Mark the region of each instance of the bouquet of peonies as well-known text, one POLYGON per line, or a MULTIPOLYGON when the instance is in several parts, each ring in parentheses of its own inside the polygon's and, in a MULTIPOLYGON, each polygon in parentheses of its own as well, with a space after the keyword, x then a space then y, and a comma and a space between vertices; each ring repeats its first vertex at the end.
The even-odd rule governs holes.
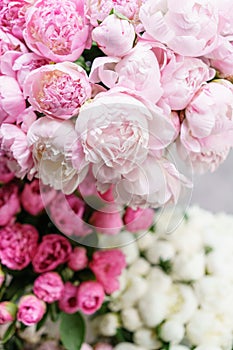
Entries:
MULTIPOLYGON (((1 0, 0 5, 0 275, 0 341, 7 350, 24 348, 23 339, 30 339, 32 330, 38 337, 49 338, 45 330, 52 328, 49 322, 59 322, 59 338, 67 350, 80 350, 84 339, 84 322, 82 314, 88 315, 104 311, 100 308, 119 288, 119 277, 124 279, 122 272, 128 262, 130 266, 139 253, 134 240, 155 227, 154 209, 170 205, 179 205, 182 193, 192 188, 192 170, 201 173, 215 170, 226 158, 233 145, 233 28, 233 5, 231 0, 131 0, 1 0), (126 257, 118 247, 130 243, 124 250, 126 257)), ((198 235, 194 238, 183 237, 187 251, 179 257, 170 241, 171 236, 158 239, 146 253, 142 266, 150 268, 148 262, 165 268, 164 274, 155 267, 149 278, 152 284, 161 279, 160 292, 152 289, 150 295, 144 294, 133 312, 134 317, 150 301, 155 321, 151 322, 141 311, 141 327, 148 335, 140 337, 134 329, 127 329, 122 311, 122 321, 130 340, 144 348, 155 349, 162 344, 177 343, 185 336, 188 346, 198 346, 200 334, 192 334, 192 319, 187 308, 186 317, 178 321, 167 308, 176 298, 185 300, 186 290, 190 290, 189 282, 200 278, 205 258, 199 250, 196 256, 193 240, 198 239, 198 235), (169 322, 176 322, 176 337, 170 339, 169 322), (154 299, 164 310, 156 309, 154 299), (167 300, 164 305, 160 300, 161 294, 167 300), (171 270, 172 278, 165 275, 171 270), (173 269, 170 263, 175 259, 173 269), (142 344, 136 339, 144 339, 142 344)), ((147 283, 136 270, 142 268, 139 259, 138 267, 128 267, 135 279, 144 282, 136 288, 135 297, 147 283)), ((95 350, 111 349, 109 344, 96 344, 95 350)), ((119 316, 110 314, 110 320, 119 320, 119 316)), ((224 320, 224 330, 233 331, 224 320)), ((126 307, 111 310, 117 314, 126 307)), ((205 325, 210 323, 209 313, 206 317, 205 325)), ((152 234, 148 234, 142 241, 149 240, 152 234)), ((223 345, 216 337, 215 345, 223 345)), ((114 304, 114 297, 108 307, 114 304)))

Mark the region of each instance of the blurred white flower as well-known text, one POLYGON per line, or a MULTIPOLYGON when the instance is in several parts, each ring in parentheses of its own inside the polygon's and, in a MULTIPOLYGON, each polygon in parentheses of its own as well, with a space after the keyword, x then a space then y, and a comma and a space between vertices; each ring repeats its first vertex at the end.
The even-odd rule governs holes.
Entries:
POLYGON ((183 338, 185 333, 185 329, 182 323, 179 322, 174 320, 168 320, 164 323, 162 324, 160 332, 160 336, 165 342, 169 342, 177 344, 182 341, 183 338))
POLYGON ((134 333, 134 337, 133 339, 136 344, 142 346, 146 347, 146 349, 151 350, 160 349, 162 345, 162 344, 158 339, 155 331, 151 329, 145 328, 140 328, 134 333))
POLYGON ((132 332, 136 331, 136 330, 142 326, 142 322, 139 315, 138 310, 135 308, 126 308, 121 311, 121 317, 124 328, 129 331, 132 332))

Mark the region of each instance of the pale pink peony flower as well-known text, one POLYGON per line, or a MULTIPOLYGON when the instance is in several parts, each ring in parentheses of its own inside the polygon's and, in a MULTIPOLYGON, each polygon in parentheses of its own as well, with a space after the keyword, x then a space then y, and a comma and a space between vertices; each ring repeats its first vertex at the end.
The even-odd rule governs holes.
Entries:
POLYGON ((15 184, 9 184, 2 187, 0 187, 0 226, 4 226, 10 223, 13 218, 20 210, 20 206, 18 188, 15 184))
POLYGON ((0 325, 6 324, 15 320, 17 310, 17 306, 11 302, 6 301, 4 302, 0 302, 0 325))
POLYGON ((59 300, 61 297, 64 287, 64 286, 63 282, 59 274, 55 272, 48 272, 43 274, 36 278, 34 282, 33 291, 36 296, 41 300, 48 303, 52 303, 59 300))
POLYGON ((17 125, 20 126, 21 129, 26 135, 28 131, 33 122, 35 122, 37 118, 37 116, 34 111, 32 107, 31 106, 27 108, 24 111, 18 115, 17 121, 17 125))
POLYGON ((43 236, 42 241, 39 245, 35 254, 32 261, 33 268, 36 273, 42 273, 47 272, 53 270, 58 266, 68 261, 68 259, 72 249, 70 242, 64 237, 60 235, 56 234, 51 234, 43 236))
POLYGON ((86 207, 84 202, 79 198, 73 194, 66 196, 65 197, 63 193, 59 193, 54 199, 48 206, 49 213, 51 218, 54 223, 59 229, 60 231, 69 236, 78 236, 82 237, 87 235, 91 233, 92 229, 86 224, 83 218, 84 216, 86 207))
POLYGON ((101 22, 108 16, 112 9, 118 13, 125 16, 126 17, 134 22, 137 22, 139 9, 141 5, 144 1, 142 0, 86 0, 87 13, 93 26, 97 26, 99 21, 100 22, 101 22))
POLYGON ((7 183, 11 181, 14 177, 14 173, 10 171, 10 170, 7 164, 8 162, 7 152, 6 152, 1 149, 0 150, 0 183, 7 183))
POLYGON ((28 183, 25 184, 23 190, 21 194, 21 202, 23 207, 29 214, 34 215, 38 215, 54 198, 56 194, 55 190, 51 188, 47 187, 47 191, 42 194, 41 193, 39 180, 35 178, 32 182, 28 183))
POLYGON ((110 205, 105 207, 101 208, 93 213, 89 220, 90 224, 94 226, 96 231, 103 234, 112 235, 116 235, 120 232, 123 227, 123 222, 121 217, 121 213, 119 212, 119 208, 118 208, 114 205, 110 205))
POLYGON ((41 56, 49 59, 55 62, 70 61, 74 61, 78 59, 86 46, 89 33, 89 27, 84 15, 84 0, 37 0, 26 12, 26 27, 24 31, 24 38, 26 43, 31 50, 41 56))
POLYGON ((82 350, 93 350, 93 349, 89 344, 85 343, 83 343, 81 349, 82 350))
POLYGON ((0 29, 0 57, 4 56, 3 55, 9 51, 13 50, 14 51, 24 53, 28 52, 28 50, 24 44, 18 39, 17 38, 2 27, 0 29))
POLYGON ((93 281, 86 281, 88 282, 83 282, 79 285, 77 294, 78 300, 78 304, 80 311, 81 311, 85 314, 89 315, 95 313, 101 307, 105 297, 104 289, 100 283, 93 281))
POLYGON ((180 141, 178 145, 179 152, 183 159, 190 158, 194 168, 198 172, 202 173, 208 171, 215 171, 219 165, 224 161, 228 154, 230 149, 233 145, 233 92, 231 83, 223 80, 217 80, 201 87, 190 103, 187 107, 184 114, 185 118, 182 124, 181 129, 180 141))
POLYGON ((86 249, 82 247, 75 247, 69 256, 68 265, 68 267, 74 271, 78 271, 86 268, 88 264, 88 259, 86 249))
POLYGON ((0 243, 0 259, 2 264, 13 270, 21 270, 28 266, 36 252, 37 249, 38 237, 39 236, 36 228, 28 224, 15 223, 15 224, 0 229, 0 234, 1 238, 0 243))
POLYGON ((7 76, 0 76, 0 125, 3 123, 15 123, 17 120, 18 114, 19 114, 25 110, 26 106, 25 100, 24 98, 21 90, 17 82, 13 77, 7 76))
POLYGON ((14 173, 16 177, 22 178, 29 172, 33 165, 32 155, 28 143, 26 134, 18 127, 12 124, 2 124, 0 128, 0 141, 1 151, 4 152, 7 157, 7 167, 14 173))
POLYGON ((102 23, 92 31, 92 39, 96 42, 99 47, 107 56, 120 57, 125 55, 132 49, 134 42, 135 38, 135 34, 134 27, 128 20, 122 19, 118 17, 114 14, 113 14, 106 17, 102 23))
POLYGON ((32 152, 35 165, 33 170, 45 185, 49 185, 57 190, 61 190, 65 193, 69 194, 76 190, 77 186, 84 178, 88 170, 88 165, 84 158, 83 151, 79 141, 76 142, 77 136, 72 121, 63 121, 42 117, 33 123, 29 129, 27 135, 29 144, 32 148, 32 152), (74 146, 75 148, 75 155, 72 159, 72 152, 74 146), (76 169, 73 168, 73 163, 75 157, 76 162, 76 169))
POLYGON ((24 83, 24 96, 27 97, 30 103, 34 108, 36 110, 50 117, 62 119, 68 119, 77 114, 80 107, 85 101, 91 97, 91 87, 89 83, 87 75, 83 68, 71 62, 65 62, 61 63, 58 63, 54 65, 45 65, 31 72, 28 76, 24 83))
POLYGON ((95 59, 93 63, 90 75, 90 80, 94 83, 103 82, 107 87, 111 88, 115 86, 121 86, 132 90, 141 96, 155 103, 159 100, 163 92, 160 81, 161 77, 158 61, 154 54, 150 44, 138 43, 127 55, 120 60, 116 58, 106 57, 100 57, 95 59))
POLYGON ((126 226, 126 229, 131 232, 135 233, 141 230, 147 230, 153 224, 154 218, 154 210, 150 208, 142 209, 144 208, 139 208, 135 209, 135 210, 129 207, 127 207, 123 219, 126 226))
POLYGON ((78 297, 78 287, 69 282, 66 282, 64 286, 64 288, 61 297, 59 301, 59 306, 60 310, 64 311, 65 313, 72 314, 78 311, 79 310, 78 297))
POLYGON ((171 0, 147 0, 140 10, 139 17, 147 33, 157 41, 163 43, 180 55, 195 57, 200 56, 212 51, 217 45, 219 25, 219 15, 217 6, 208 0, 189 0, 191 1, 181 0, 178 2, 171 0))
POLYGON ((33 325, 39 322, 43 317, 46 311, 46 304, 41 300, 32 294, 30 295, 26 295, 22 297, 19 301, 18 307, 17 320, 23 323, 24 325, 29 326, 33 325))
POLYGON ((102 284, 106 293, 111 294, 119 288, 119 284, 118 277, 121 275, 122 271, 126 266, 126 262, 124 254, 120 250, 116 249, 112 249, 110 250, 97 251, 93 254, 93 258, 89 265, 91 269, 94 273, 98 282, 102 284))

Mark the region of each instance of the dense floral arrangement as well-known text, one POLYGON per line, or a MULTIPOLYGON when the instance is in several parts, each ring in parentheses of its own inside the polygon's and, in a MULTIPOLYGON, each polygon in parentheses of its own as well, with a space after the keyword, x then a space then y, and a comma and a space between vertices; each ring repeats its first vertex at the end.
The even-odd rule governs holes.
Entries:
MULTIPOLYGON (((100 310, 102 305, 119 287, 119 278, 126 264, 125 257, 118 246, 135 241, 136 237, 153 228, 155 209, 170 204, 176 205, 183 190, 192 188, 192 182, 176 160, 175 152, 189 169, 201 173, 215 170, 226 158, 233 144, 233 89, 232 85, 233 55, 232 37, 233 7, 231 0, 178 0, 1 0, 0 5, 0 260, 1 265, 0 280, 0 307, 1 341, 7 349, 22 348, 22 333, 34 327, 39 332, 46 322, 60 320, 61 341, 67 350, 79 350, 84 340, 84 322, 81 314, 92 314, 100 310), (115 247, 110 243, 115 239, 115 247)), ((187 256, 179 263, 187 267, 190 262, 187 256)), ((99 349, 111 346, 98 343, 99 349)), ((191 345, 198 345, 190 338, 191 345)), ((179 329, 186 325, 185 320, 179 329)))

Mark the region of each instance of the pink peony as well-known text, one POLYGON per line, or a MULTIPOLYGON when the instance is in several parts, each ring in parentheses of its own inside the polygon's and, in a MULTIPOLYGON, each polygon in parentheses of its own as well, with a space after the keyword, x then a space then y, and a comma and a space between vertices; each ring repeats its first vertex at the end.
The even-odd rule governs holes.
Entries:
POLYGON ((13 123, 17 121, 18 114, 20 114, 25 109, 26 105, 23 95, 17 82, 13 77, 5 76, 0 76, 0 125, 3 123, 13 123))
POLYGON ((41 194, 40 188, 40 184, 38 179, 34 179, 32 182, 28 183, 25 184, 23 190, 21 194, 21 202, 23 207, 29 214, 34 215, 38 215, 44 208, 44 206, 48 205, 54 198, 56 194, 55 190, 52 189, 47 187, 47 189, 46 193, 41 194))
POLYGON ((153 224, 154 218, 154 214, 155 214, 153 209, 149 208, 144 209, 140 208, 135 209, 135 210, 127 206, 124 217, 124 222, 128 231, 135 233, 141 230, 147 230, 153 224))
POLYGON ((7 155, 7 166, 17 177, 22 178, 29 172, 32 167, 33 163, 31 152, 29 148, 29 144, 28 143, 26 134, 18 127, 14 125, 10 124, 2 124, 0 127, 0 141, 1 151, 7 155))
POLYGON ((93 281, 86 281, 88 282, 83 282, 79 285, 78 290, 77 296, 78 298, 78 305, 80 310, 85 314, 89 315, 95 313, 101 307, 105 297, 104 289, 100 283, 93 281))
POLYGON ((36 296, 41 300, 48 303, 52 303, 60 299, 64 288, 64 285, 62 280, 59 274, 55 272, 48 272, 39 276, 34 282, 33 291, 36 296))
POLYGON ((38 235, 36 228, 28 224, 15 223, 15 224, 0 229, 0 234, 1 238, 0 243, 0 259, 2 264, 13 270, 21 270, 27 266, 28 266, 35 254, 37 249, 38 235))
POLYGON ((233 92, 231 83, 223 80, 217 80, 201 87, 185 110, 185 120, 182 122, 180 140, 178 144, 179 152, 183 159, 190 157, 192 163, 195 170, 202 173, 208 170, 215 171, 219 164, 224 161, 228 154, 230 149, 233 145, 233 92))
POLYGON ((68 240, 64 237, 60 235, 56 234, 51 234, 43 236, 42 241, 39 245, 35 255, 34 256, 32 262, 35 273, 43 273, 54 269, 61 264, 65 263, 67 261, 72 250, 71 246, 68 240))
POLYGON ((64 286, 64 288, 61 297, 59 301, 59 306, 60 310, 64 311, 65 313, 72 314, 78 311, 79 310, 78 297, 78 287, 69 282, 66 282, 64 286))
MULTIPOLYGON (((0 27, 0 58, 6 53, 9 51, 15 51, 19 52, 24 53, 28 52, 28 50, 24 44, 23 43, 23 42, 18 39, 17 38, 2 27, 0 27)), ((1 3, 0 5, 1 7, 1 3)), ((1 22, 1 18, 0 20, 1 22)))
POLYGON ((68 119, 77 114, 79 109, 84 102, 91 97, 91 87, 89 83, 87 75, 83 68, 73 63, 67 62, 59 63, 53 65, 45 65, 31 72, 28 76, 24 83, 24 95, 29 97, 29 101, 34 108, 34 109, 51 117, 63 119, 68 119))
POLYGON ((29 326, 33 325, 39 322, 43 317, 46 311, 46 304, 35 296, 31 294, 32 295, 26 295, 22 297, 19 301, 18 307, 17 320, 23 323, 24 325, 29 326))
POLYGON ((92 37, 102 51, 108 56, 121 57, 128 53, 132 48, 134 43, 135 37, 135 33, 133 25, 127 20, 121 19, 114 14, 112 14, 105 18, 103 22, 97 27, 92 31, 92 37))
POLYGON ((110 206, 104 207, 102 208, 97 211, 94 211, 89 221, 91 225, 95 227, 96 231, 101 233, 110 235, 114 235, 118 234, 121 230, 123 226, 123 222, 119 210, 116 206, 112 205, 108 205, 110 206))
POLYGON ((0 187, 0 226, 4 226, 8 224, 12 219, 20 210, 20 204, 19 200, 18 187, 13 184, 9 184, 11 185, 6 185, 2 187, 0 187))
POLYGON ((91 269, 94 273, 98 282, 102 284, 106 293, 110 294, 119 289, 119 284, 118 277, 121 275, 122 271, 126 266, 126 262, 124 254, 119 250, 115 249, 108 250, 98 251, 93 254, 93 258, 89 265, 91 269))
POLYGON ((69 256, 68 265, 68 267, 74 271, 78 271, 86 268, 88 264, 88 259, 86 249, 82 247, 75 247, 72 252, 69 256))
POLYGON ((64 121, 43 117, 35 121, 28 130, 27 136, 29 144, 32 148, 32 152, 35 165, 33 170, 45 185, 49 185, 58 190, 61 190, 65 193, 69 194, 75 191, 78 185, 83 179, 85 177, 88 170, 88 165, 84 158, 84 154, 80 142, 76 141, 77 137, 73 122, 69 121, 64 121), (76 151, 75 158, 77 159, 76 170, 73 166, 74 156, 72 159, 72 150, 74 147, 76 151))
POLYGON ((49 59, 55 62, 70 61, 74 61, 78 59, 86 46, 89 32, 89 28, 84 15, 84 0, 38 0, 26 11, 26 27, 24 31, 24 38, 26 43, 31 50, 41 56, 49 59))
POLYGON ((10 170, 7 164, 8 164, 8 161, 7 152, 0 149, 0 183, 7 183, 11 181, 14 177, 14 173, 11 171, 10 170))
POLYGON ((4 302, 0 302, 0 325, 1 325, 14 321, 16 316, 17 309, 16 305, 11 302, 6 301, 4 302))
POLYGON ((93 349, 89 344, 83 343, 81 349, 82 350, 93 350, 93 349))
POLYGON ((86 224, 83 218, 85 213, 85 209, 86 207, 84 202, 79 198, 73 194, 66 196, 60 192, 48 206, 50 217, 54 223, 59 229, 60 231, 69 236, 85 236, 91 233, 92 229, 86 224))
POLYGON ((212 51, 217 46, 219 23, 219 15, 217 6, 208 0, 189 0, 191 1, 182 0, 178 2, 171 0, 163 0, 161 1, 147 0, 140 10, 139 17, 147 33, 155 39, 155 40, 165 44, 177 53, 181 55, 195 57, 203 55, 212 51))

